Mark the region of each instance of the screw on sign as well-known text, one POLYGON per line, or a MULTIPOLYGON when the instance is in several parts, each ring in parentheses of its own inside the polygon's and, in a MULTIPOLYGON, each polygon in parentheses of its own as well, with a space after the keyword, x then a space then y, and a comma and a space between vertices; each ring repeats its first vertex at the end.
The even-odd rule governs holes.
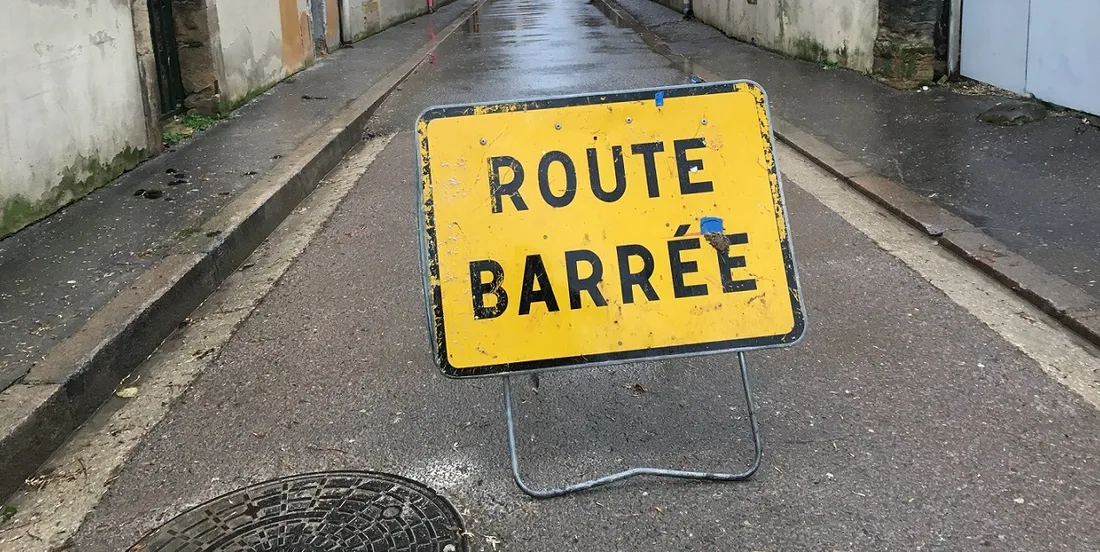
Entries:
MULTIPOLYGON (((515 477, 522 489, 537 496, 555 496, 579 486, 537 493, 523 485, 516 463, 508 377, 517 373, 736 351, 746 385, 745 350, 793 345, 802 337, 805 321, 764 94, 756 83, 737 81, 503 103, 439 107, 426 110, 417 120, 421 184, 418 192, 426 305, 437 365, 451 378, 503 375, 515 477)), ((578 484, 581 489, 610 482, 602 479, 578 484)), ((611 475, 612 480, 641 473, 611 475)))

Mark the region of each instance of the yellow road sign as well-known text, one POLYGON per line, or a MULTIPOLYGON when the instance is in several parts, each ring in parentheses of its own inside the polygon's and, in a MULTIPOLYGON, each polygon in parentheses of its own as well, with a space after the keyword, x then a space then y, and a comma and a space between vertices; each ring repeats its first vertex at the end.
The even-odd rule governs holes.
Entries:
POLYGON ((741 81, 499 104, 431 108, 418 117, 422 258, 429 317, 438 364, 448 376, 461 377, 791 345, 803 335, 804 321, 764 94, 756 83, 741 81))

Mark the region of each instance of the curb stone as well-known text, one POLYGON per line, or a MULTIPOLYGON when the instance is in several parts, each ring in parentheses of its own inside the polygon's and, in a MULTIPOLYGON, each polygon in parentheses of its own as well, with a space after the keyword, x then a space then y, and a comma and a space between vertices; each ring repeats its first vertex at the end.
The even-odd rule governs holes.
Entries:
MULTIPOLYGON (((973 225, 899 183, 888 178, 837 150, 795 125, 772 115, 773 134, 782 142, 903 220, 1060 322, 1080 337, 1096 346, 1100 346, 1100 302, 1082 289, 1017 254, 973 225)), ((707 81, 728 80, 685 55, 675 53, 657 33, 647 27, 614 0, 592 0, 593 4, 637 32, 652 49, 707 81)))
POLYGON ((478 0, 407 59, 323 125, 274 168, 203 224, 199 233, 185 241, 94 314, 77 332, 50 349, 22 380, 0 393, 0 499, 5 499, 16 492, 69 436, 110 397, 119 383, 166 339, 271 233, 361 139, 364 128, 377 108, 433 51, 487 1, 478 0))

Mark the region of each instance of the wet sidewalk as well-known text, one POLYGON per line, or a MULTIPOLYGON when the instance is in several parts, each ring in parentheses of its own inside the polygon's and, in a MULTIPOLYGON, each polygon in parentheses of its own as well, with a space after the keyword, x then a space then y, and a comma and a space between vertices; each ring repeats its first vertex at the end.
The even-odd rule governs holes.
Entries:
POLYGON ((319 128, 407 60, 472 4, 472 0, 457 0, 429 14, 389 29, 321 59, 315 66, 292 77, 246 105, 209 130, 155 158, 40 223, 0 241, 0 391, 19 380, 46 351, 77 331, 91 315, 169 252, 174 245, 198 232, 201 224, 255 183, 319 128))
POLYGON ((773 113, 794 124, 848 156, 941 205, 1036 264, 1100 298, 1100 134, 1094 118, 1068 112, 1050 112, 1044 120, 1020 126, 1004 127, 981 122, 977 117, 986 110, 1011 98, 982 94, 981 87, 947 86, 921 91, 898 91, 852 70, 831 70, 812 63, 790 59, 726 37, 722 32, 696 20, 684 21, 682 15, 649 0, 617 0, 620 5, 663 39, 673 51, 727 77, 756 80, 767 90, 773 113))

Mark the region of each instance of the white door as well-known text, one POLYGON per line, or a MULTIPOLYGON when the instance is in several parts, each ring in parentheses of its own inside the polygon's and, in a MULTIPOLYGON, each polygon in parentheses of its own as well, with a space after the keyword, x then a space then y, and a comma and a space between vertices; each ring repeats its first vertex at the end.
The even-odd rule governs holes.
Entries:
POLYGON ((1018 93, 1025 92, 1028 49, 1028 16, 1030 0, 963 0, 962 5, 960 72, 964 76, 1018 93))
POLYGON ((1100 114, 1100 35, 1097 31, 1100 26, 1100 0, 1034 0, 1031 7, 1028 46, 1026 90, 1041 99, 1090 113, 1100 114))
POLYGON ((960 70, 962 75, 1018 93, 1029 93, 1040 99, 1089 113, 1100 114, 1100 35, 1095 31, 1100 25, 1100 0, 963 0, 961 29, 960 70))

